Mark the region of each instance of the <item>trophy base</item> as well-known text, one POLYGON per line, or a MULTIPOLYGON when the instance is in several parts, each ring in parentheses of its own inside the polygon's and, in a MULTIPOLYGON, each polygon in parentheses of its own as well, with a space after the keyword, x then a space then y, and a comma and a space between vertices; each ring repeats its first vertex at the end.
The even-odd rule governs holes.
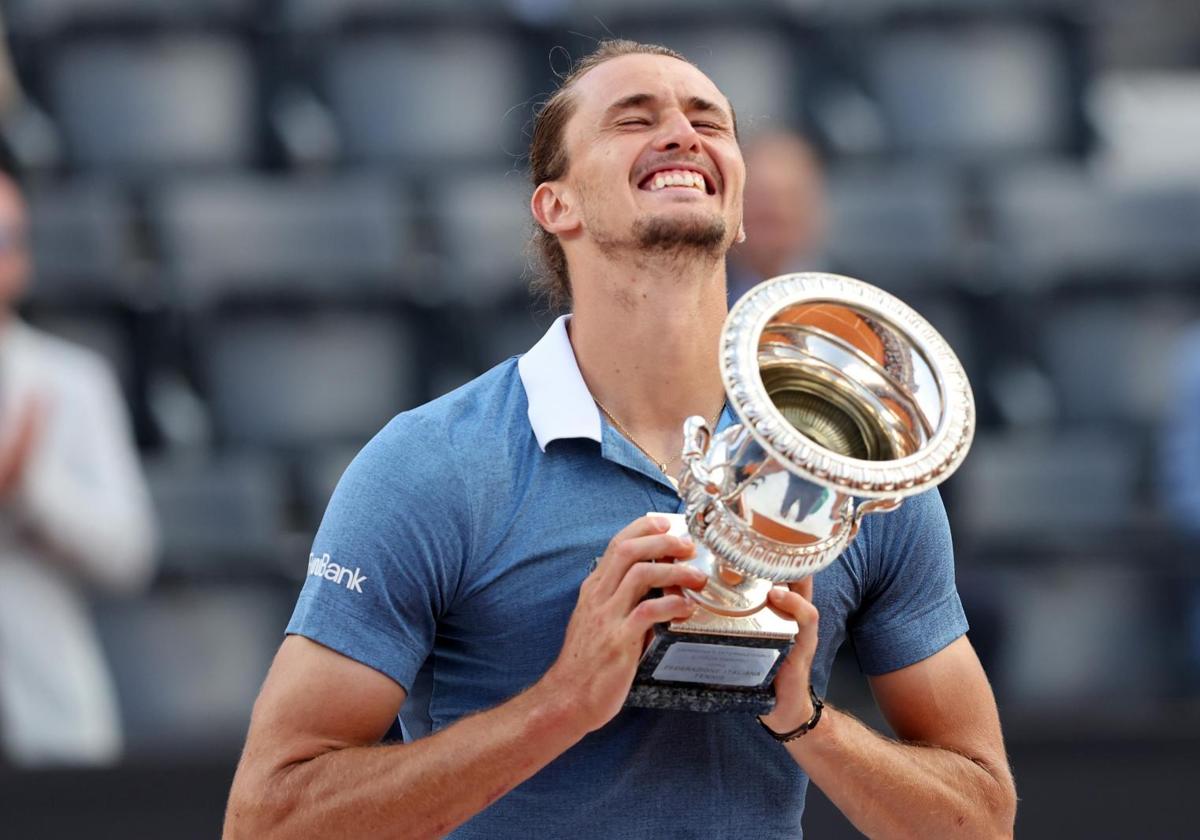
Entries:
POLYGON ((690 619, 656 625, 641 660, 625 705, 630 707, 708 712, 734 712, 765 714, 773 710, 775 702, 773 679, 791 648, 798 626, 767 607, 750 616, 736 618, 717 615, 700 607, 690 619))
POLYGON ((774 709, 775 699, 773 687, 743 692, 732 691, 727 689, 680 685, 642 685, 634 684, 625 703, 626 707, 711 713, 718 712, 740 712, 756 715, 766 715, 774 709))

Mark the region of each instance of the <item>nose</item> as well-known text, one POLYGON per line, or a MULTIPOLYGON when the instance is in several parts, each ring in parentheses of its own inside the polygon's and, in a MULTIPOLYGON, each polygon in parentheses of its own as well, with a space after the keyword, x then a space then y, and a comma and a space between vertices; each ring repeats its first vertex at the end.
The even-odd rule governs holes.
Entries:
POLYGON ((665 151, 675 151, 679 150, 696 151, 700 150, 700 135, 685 114, 679 110, 674 110, 664 117, 661 130, 656 140, 656 148, 665 151))

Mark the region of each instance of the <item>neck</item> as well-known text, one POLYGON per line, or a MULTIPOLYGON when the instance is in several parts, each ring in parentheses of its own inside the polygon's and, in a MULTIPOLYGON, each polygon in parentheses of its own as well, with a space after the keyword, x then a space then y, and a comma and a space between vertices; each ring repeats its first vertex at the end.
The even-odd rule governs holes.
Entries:
POLYGON ((667 463, 673 475, 679 462, 683 420, 697 413, 711 422, 726 400, 718 366, 720 332, 726 315, 724 259, 709 260, 668 259, 661 264, 640 260, 636 265, 600 259, 586 262, 581 271, 573 268, 574 312, 569 332, 581 373, 591 393, 654 460, 667 463))

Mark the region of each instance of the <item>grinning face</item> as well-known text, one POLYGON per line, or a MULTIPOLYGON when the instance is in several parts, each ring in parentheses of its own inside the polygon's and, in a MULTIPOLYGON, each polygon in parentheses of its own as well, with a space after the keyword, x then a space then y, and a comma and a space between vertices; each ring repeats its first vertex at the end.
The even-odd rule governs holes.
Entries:
POLYGON ((745 169, 735 136, 732 112, 725 97, 706 76, 690 64, 670 57, 636 54, 609 60, 584 75, 574 85, 575 110, 563 135, 570 167, 557 185, 565 209, 559 234, 566 248, 576 238, 590 239, 603 251, 691 253, 722 257, 740 229, 745 169))

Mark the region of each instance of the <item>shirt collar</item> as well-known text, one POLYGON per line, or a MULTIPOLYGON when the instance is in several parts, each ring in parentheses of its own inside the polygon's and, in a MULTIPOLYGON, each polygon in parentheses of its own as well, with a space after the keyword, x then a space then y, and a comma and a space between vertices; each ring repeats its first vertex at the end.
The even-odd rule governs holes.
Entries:
MULTIPOLYGON (((557 318, 542 338, 518 360, 518 371, 527 396, 529 420, 539 446, 544 452, 550 442, 560 439, 585 438, 601 444, 602 448, 626 446, 629 455, 622 462, 651 464, 650 460, 610 426, 602 423, 601 414, 580 372, 567 329, 571 316, 567 314, 557 318), (606 425, 613 438, 606 447, 604 433, 606 425)), ((722 431, 737 420, 727 402, 718 420, 716 431, 722 431)), ((646 474, 665 482, 657 470, 647 470, 646 474)))
POLYGON ((581 375, 567 331, 570 315, 563 315, 556 319, 544 336, 518 360, 519 374, 527 395, 529 420, 540 448, 544 451, 549 443, 557 439, 587 438, 602 444, 602 425, 599 411, 581 375))

